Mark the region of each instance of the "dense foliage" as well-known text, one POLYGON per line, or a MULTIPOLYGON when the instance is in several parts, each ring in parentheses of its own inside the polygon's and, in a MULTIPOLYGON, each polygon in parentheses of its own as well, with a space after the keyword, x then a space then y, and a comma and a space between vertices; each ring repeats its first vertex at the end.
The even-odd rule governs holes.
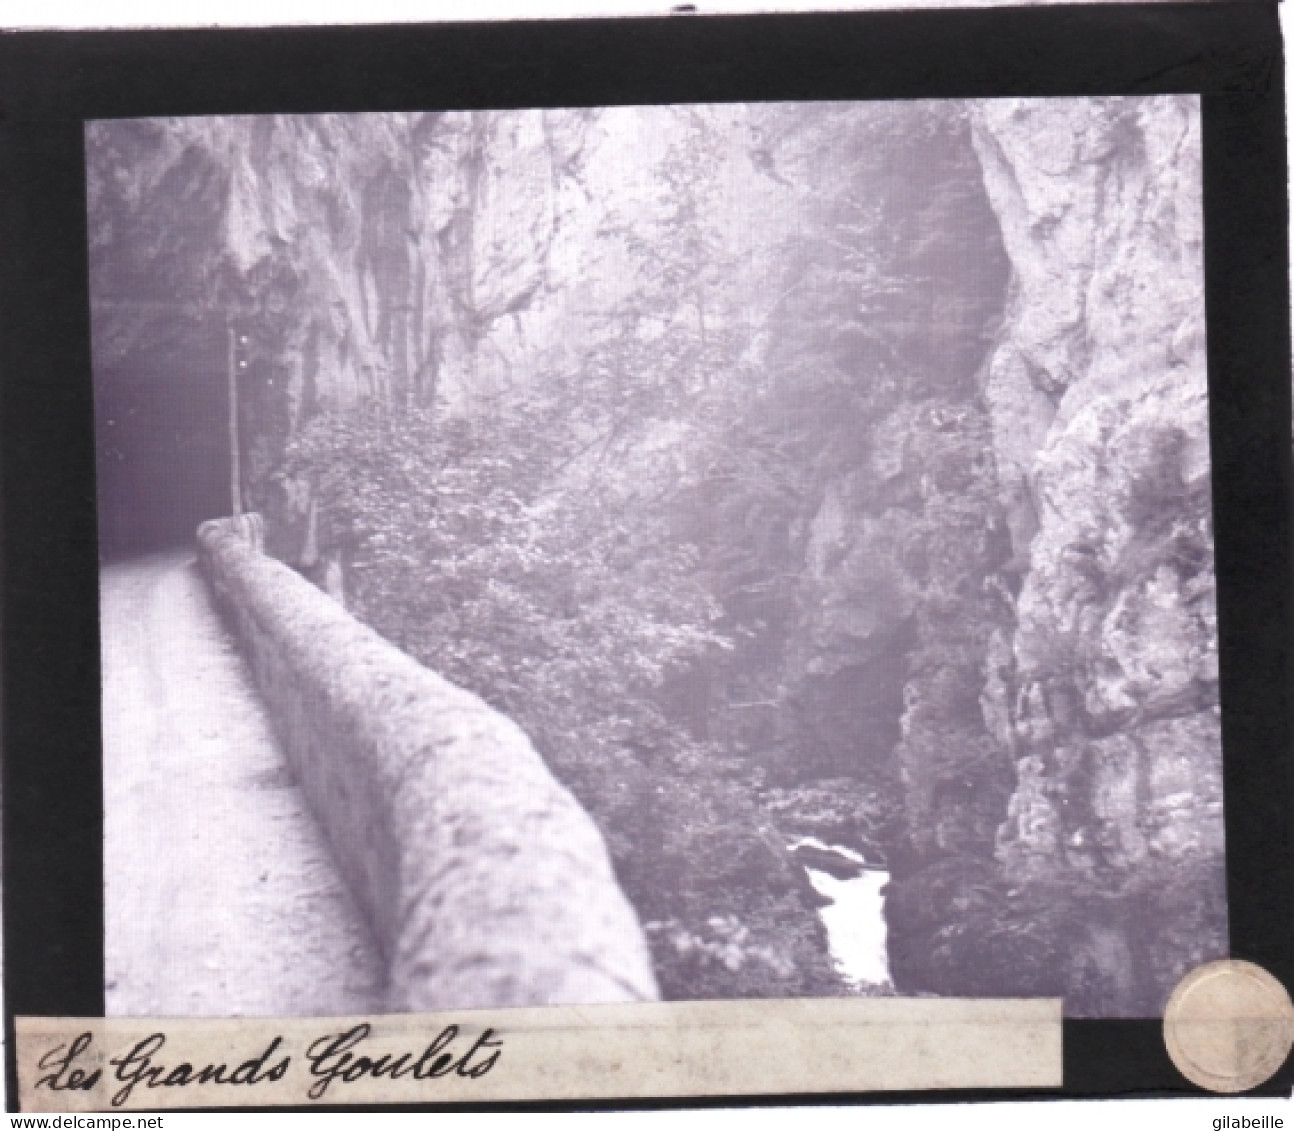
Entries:
MULTIPOLYGON (((899 810, 930 820, 943 782, 1000 806, 1001 766, 990 766, 975 690, 997 607, 981 583, 995 565, 990 444, 973 379, 1003 295, 1005 265, 957 106, 894 105, 868 110, 830 105, 751 109, 751 131, 734 144, 732 121, 699 108, 677 108, 647 196, 607 211, 596 238, 615 268, 615 286, 579 311, 582 335, 561 364, 538 364, 468 412, 443 397, 406 409, 376 399, 358 410, 320 413, 295 436, 281 471, 288 480, 308 483, 319 513, 318 541, 340 555, 349 605, 398 646, 514 717, 602 827, 622 883, 644 919, 664 992, 673 998, 841 993, 805 873, 786 852, 794 836, 826 836, 880 859, 906 842, 899 810), (740 165, 764 195, 762 227, 753 235, 723 193, 740 165), (832 507, 847 516, 833 542, 822 533, 832 507)), ((982 829, 945 845, 951 854, 984 852, 982 829)))
POLYGON ((719 610, 697 578, 697 549, 643 538, 648 527, 615 504, 609 493, 553 490, 568 456, 556 416, 539 429, 540 405, 478 427, 425 410, 321 416, 294 443, 288 467, 312 478, 328 522, 325 539, 348 550, 349 599, 360 616, 423 663, 476 692, 518 721, 602 827, 622 882, 647 922, 663 986, 678 997, 836 991, 816 924, 802 915, 795 875, 724 750, 693 737, 665 712, 660 691, 669 678, 732 644, 714 628, 719 610))

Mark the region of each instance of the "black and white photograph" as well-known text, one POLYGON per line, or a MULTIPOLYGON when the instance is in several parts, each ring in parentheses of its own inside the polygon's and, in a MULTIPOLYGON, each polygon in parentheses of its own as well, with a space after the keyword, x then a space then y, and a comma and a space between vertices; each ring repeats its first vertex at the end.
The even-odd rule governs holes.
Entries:
POLYGON ((110 1017, 320 1016, 608 1002, 861 997, 1061 998, 1070 1018, 1156 1018, 1184 974, 1229 952, 1206 342, 1201 99, 1178 96, 726 103, 466 111, 94 120, 84 129, 100 557, 106 1010, 110 1017))

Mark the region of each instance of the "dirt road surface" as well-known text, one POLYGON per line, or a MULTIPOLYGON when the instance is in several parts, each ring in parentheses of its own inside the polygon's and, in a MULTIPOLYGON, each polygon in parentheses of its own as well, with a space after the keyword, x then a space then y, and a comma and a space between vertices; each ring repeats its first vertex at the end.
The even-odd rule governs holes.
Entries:
POLYGON ((372 938, 337 872, 328 848, 272 735, 270 724, 240 654, 215 613, 191 552, 153 556, 105 568, 101 580, 104 700, 106 995, 109 1016, 339 1015, 380 1010, 382 965, 372 938))

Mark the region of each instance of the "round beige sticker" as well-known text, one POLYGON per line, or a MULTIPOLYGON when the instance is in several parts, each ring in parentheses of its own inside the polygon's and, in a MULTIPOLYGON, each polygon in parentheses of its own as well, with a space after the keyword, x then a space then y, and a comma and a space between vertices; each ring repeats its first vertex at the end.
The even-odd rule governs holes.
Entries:
POLYGON ((1281 983, 1260 966, 1241 960, 1221 960, 1199 966, 1178 983, 1167 1004, 1164 1017, 1164 1037, 1169 1055, 1180 1072, 1195 1084, 1215 1092, 1234 1093, 1253 1088, 1270 1078, 1281 1066, 1294 1044, 1294 1006, 1281 983))

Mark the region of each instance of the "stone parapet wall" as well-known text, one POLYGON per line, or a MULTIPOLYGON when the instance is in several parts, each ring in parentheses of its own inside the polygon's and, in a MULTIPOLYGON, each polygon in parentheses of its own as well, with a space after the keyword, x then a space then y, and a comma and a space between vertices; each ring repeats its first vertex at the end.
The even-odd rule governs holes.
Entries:
POLYGON ((260 553, 257 515, 207 522, 197 531, 201 568, 249 663, 291 767, 328 838, 342 873, 373 926, 389 966, 388 1004, 394 1011, 650 1000, 658 995, 645 941, 634 912, 619 889, 600 832, 569 792, 557 782, 518 726, 470 693, 429 671, 351 617, 342 607, 285 565, 260 553))

